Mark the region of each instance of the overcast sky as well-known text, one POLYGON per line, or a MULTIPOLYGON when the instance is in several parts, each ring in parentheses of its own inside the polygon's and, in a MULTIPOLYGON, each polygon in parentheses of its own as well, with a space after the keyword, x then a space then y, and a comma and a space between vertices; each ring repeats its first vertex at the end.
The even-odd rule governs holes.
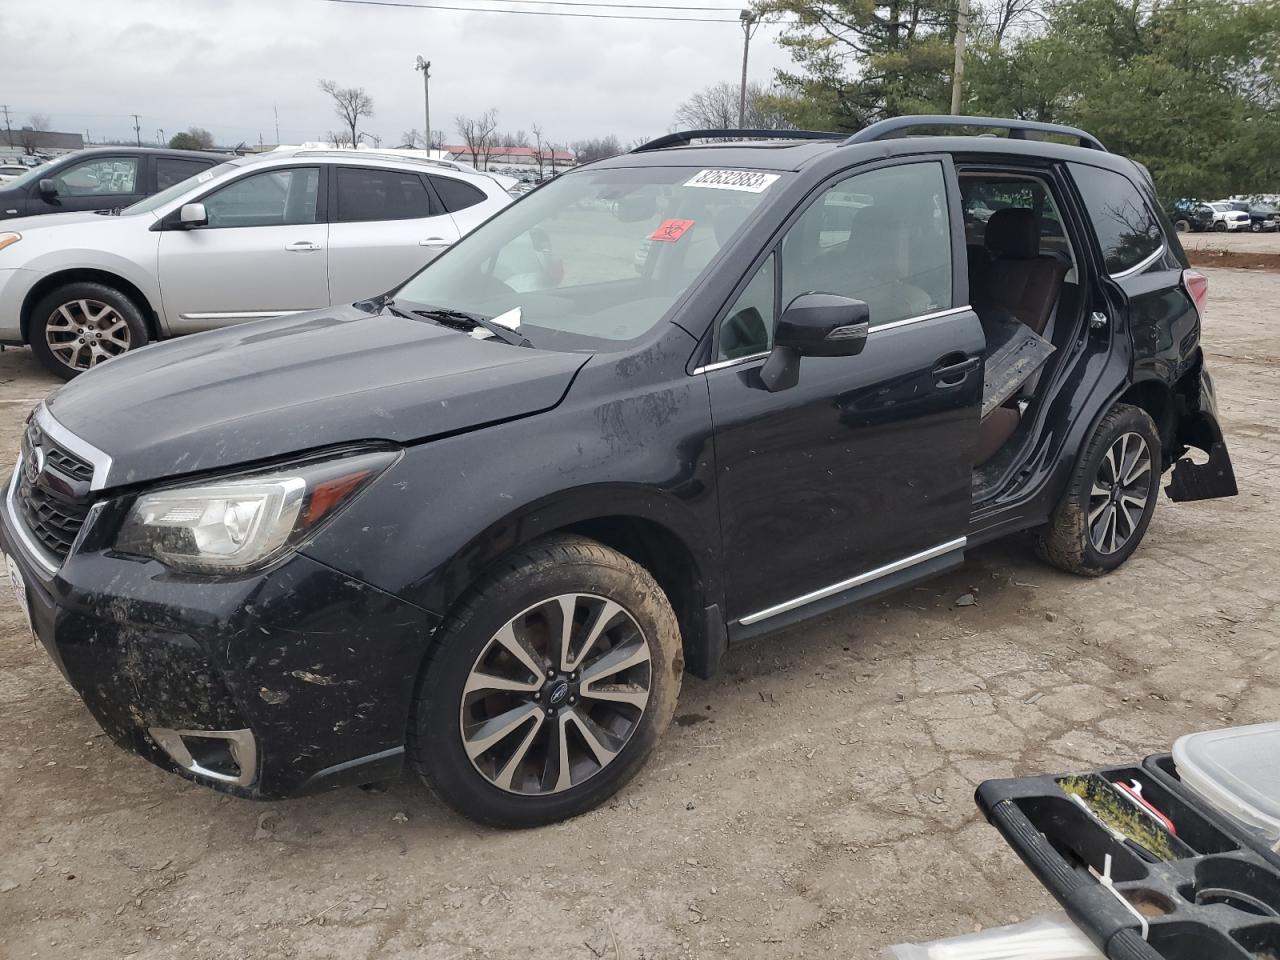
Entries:
MULTIPOLYGON (((502 129, 528 128, 536 121, 552 139, 566 141, 614 133, 624 140, 666 133, 677 105, 691 93, 719 80, 738 82, 743 36, 739 24, 629 21, 403 9, 309 0, 53 0, 43 3, 0 1, 0 103, 7 103, 15 129, 35 113, 48 114, 52 129, 92 134, 92 139, 133 136, 133 112, 140 114, 144 142, 195 125, 211 130, 219 144, 276 140, 273 106, 278 107, 280 143, 315 139, 340 126, 317 82, 321 77, 364 88, 375 102, 376 115, 364 126, 389 145, 407 129, 423 127, 422 81, 414 66, 418 54, 432 61, 431 98, 432 126, 457 143, 454 115, 497 107, 502 129)), ((766 81, 788 60, 766 27, 752 41, 750 79, 766 81)), ((575 6, 537 7, 509 0, 433 0, 455 5, 587 12, 575 6)), ((733 0, 647 0, 651 2, 724 7, 735 17, 733 0)), ((723 14, 706 12, 685 15, 717 18, 723 14)), ((607 0, 613 6, 642 0, 607 0)))

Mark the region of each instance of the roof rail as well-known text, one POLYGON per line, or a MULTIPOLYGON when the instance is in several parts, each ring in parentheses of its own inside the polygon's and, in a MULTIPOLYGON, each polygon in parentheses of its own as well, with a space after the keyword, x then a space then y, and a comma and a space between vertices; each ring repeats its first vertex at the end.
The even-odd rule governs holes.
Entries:
POLYGON ((842 140, 847 136, 841 133, 793 130, 733 129, 697 129, 672 133, 647 142, 633 149, 632 153, 663 149, 670 147, 687 145, 695 139, 731 139, 842 140))
POLYGON ((903 131, 923 127, 979 127, 1006 130, 1010 139, 1027 139, 1026 132, 1031 131, 1055 134, 1075 138, 1080 146, 1106 152, 1106 148, 1096 137, 1078 128, 1052 123, 1014 119, 956 115, 918 115, 894 117, 873 123, 849 137, 844 143, 849 144, 872 142, 888 138, 903 131))

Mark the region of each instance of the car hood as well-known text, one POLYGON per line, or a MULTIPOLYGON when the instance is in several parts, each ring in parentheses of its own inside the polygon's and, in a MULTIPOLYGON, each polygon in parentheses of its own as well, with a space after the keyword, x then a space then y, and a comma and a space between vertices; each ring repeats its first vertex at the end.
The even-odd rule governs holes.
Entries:
POLYGON ((84 212, 52 213, 18 217, 14 217, 4 220, 2 230, 6 232, 20 232, 27 238, 41 235, 43 232, 68 226, 91 224, 109 230, 120 224, 134 221, 135 216, 147 217, 148 224, 154 218, 148 214, 140 214, 127 217, 83 211, 84 212))
POLYGON ((249 463, 336 444, 367 440, 410 443, 546 411, 559 403, 589 355, 538 350, 483 339, 427 321, 345 306, 261 321, 150 346, 116 359, 70 382, 48 401, 49 411, 62 426, 112 459, 103 486, 110 487, 249 463))

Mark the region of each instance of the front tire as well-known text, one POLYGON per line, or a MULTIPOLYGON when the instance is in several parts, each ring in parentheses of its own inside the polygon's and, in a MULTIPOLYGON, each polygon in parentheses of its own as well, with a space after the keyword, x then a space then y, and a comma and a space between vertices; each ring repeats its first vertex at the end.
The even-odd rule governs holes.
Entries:
POLYGON ((1228 226, 1225 221, 1219 221, 1215 223, 1213 229, 1217 232, 1227 232, 1228 226))
POLYGON ((1097 425, 1078 462, 1064 496, 1045 527, 1036 536, 1036 551, 1043 560, 1061 569, 1084 576, 1100 576, 1120 566, 1136 550, 1150 522, 1157 500, 1162 461, 1159 434, 1150 416, 1139 407, 1118 403, 1097 425))
POLYGON ((1262 232, 1263 228, 1261 223, 1258 221, 1253 221, 1250 228, 1251 232, 1258 233, 1262 232))
POLYGON ((434 793, 463 816, 498 827, 531 827, 572 817, 598 806, 631 779, 646 760, 673 717, 683 670, 680 631, 669 601, 647 570, 623 555, 587 538, 558 534, 513 553, 456 604, 438 633, 419 679, 409 731, 410 760, 434 793))
POLYGON ((133 300, 116 288, 98 282, 73 282, 56 288, 40 300, 32 311, 28 339, 34 355, 49 371, 67 381, 106 361, 147 343, 149 338, 142 312, 133 300))
POLYGON ((1189 221, 1185 219, 1179 219, 1174 222, 1175 231, 1181 234, 1190 232, 1191 228, 1191 225, 1189 221))

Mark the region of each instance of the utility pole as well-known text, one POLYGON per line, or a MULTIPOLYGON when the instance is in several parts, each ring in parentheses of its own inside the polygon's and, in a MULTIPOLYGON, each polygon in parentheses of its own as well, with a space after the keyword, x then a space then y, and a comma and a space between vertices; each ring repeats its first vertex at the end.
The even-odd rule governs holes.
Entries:
POLYGON ((4 114, 6 131, 7 137, 6 141, 7 145, 12 146, 12 135, 10 123, 10 111, 9 105, 5 104, 0 106, 4 114))
POLYGON ((419 55, 416 60, 415 70, 419 70, 423 73, 424 93, 424 138, 426 148, 429 154, 431 148, 431 136, 429 90, 429 82, 431 63, 419 55))
POLYGON ((964 60, 969 12, 969 5, 968 0, 958 0, 955 42, 955 58, 953 74, 951 105, 951 116, 959 115, 961 111, 961 104, 964 69, 964 60))
POLYGON ((157 128, 158 145, 163 147, 166 143, 164 132, 163 128, 157 128))
POLYGON ((275 142, 278 147, 280 144, 280 138, 278 114, 278 106, 273 103, 273 111, 275 122, 275 142))
POLYGON ((744 40, 738 118, 738 127, 745 130, 746 98, 749 48, 750 41, 759 24, 759 19, 751 10, 743 9, 740 13, 740 20, 743 28, 744 40))
POLYGON ((140 117, 136 113, 132 115, 135 121, 134 128, 135 126, 135 137, 137 146, 141 147, 140 132, 140 117))

